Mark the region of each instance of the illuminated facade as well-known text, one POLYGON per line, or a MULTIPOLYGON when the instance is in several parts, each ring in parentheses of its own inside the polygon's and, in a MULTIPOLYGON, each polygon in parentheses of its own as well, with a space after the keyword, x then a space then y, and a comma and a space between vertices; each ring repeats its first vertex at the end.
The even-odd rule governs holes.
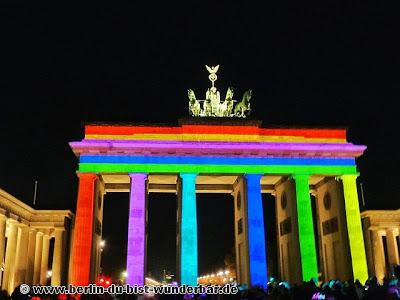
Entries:
POLYGON ((370 210, 362 212, 362 219, 367 258, 368 262, 368 270, 370 276, 376 275, 379 280, 381 280, 385 277, 389 278, 394 266, 400 264, 399 250, 400 248, 400 209, 395 210, 370 210))
POLYGON ((38 284, 45 285, 48 281, 53 285, 67 284, 68 263, 70 238, 70 231, 73 215, 70 210, 37 210, 32 208, 1 189, 0 190, 0 261, 2 264, 0 272, 0 277, 1 289, 10 293, 13 292, 15 287, 23 283, 30 284, 38 284), (50 247, 52 243, 54 247, 50 247))
POLYGON ((79 187, 70 274, 70 283, 80 285, 94 282, 99 270, 99 243, 101 239, 103 197, 106 192, 130 192, 127 262, 127 283, 140 284, 144 283, 146 252, 146 200, 149 192, 176 193, 178 204, 177 219, 178 279, 180 283, 193 285, 197 283, 197 222, 196 205, 196 193, 224 193, 233 195, 235 203, 235 226, 236 272, 238 282, 250 285, 266 285, 268 278, 265 245, 262 193, 275 194, 278 235, 279 276, 294 283, 319 277, 320 272, 323 279, 334 278, 367 280, 368 273, 358 200, 356 180, 357 176, 356 159, 367 148, 347 142, 345 129, 270 128, 261 126, 261 122, 241 119, 191 118, 179 122, 176 126, 89 124, 85 126, 85 138, 81 141, 71 142, 70 146, 79 159, 79 187))

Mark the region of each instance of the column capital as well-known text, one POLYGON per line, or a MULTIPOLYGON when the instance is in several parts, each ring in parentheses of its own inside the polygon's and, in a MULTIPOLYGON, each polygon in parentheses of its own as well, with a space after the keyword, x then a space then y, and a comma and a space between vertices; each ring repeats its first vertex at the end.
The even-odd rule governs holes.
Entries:
POLYGON ((146 180, 148 177, 148 173, 128 173, 128 175, 131 179, 146 180))
POLYGON ((51 239, 51 235, 47 234, 43 234, 43 239, 49 239, 50 240, 51 239))
POLYGON ((77 175, 79 179, 83 179, 83 178, 87 179, 96 180, 98 177, 97 173, 85 172, 76 172, 77 175))
POLYGON ((359 176, 361 174, 357 173, 355 174, 345 174, 335 177, 341 179, 342 181, 345 180, 356 180, 359 176))
POLYGON ((395 236, 399 235, 399 228, 395 227, 390 227, 392 228, 389 228, 386 230, 395 236))
POLYGON ((36 233, 37 231, 37 229, 33 227, 29 227, 29 232, 33 232, 36 233))
POLYGON ((257 178, 261 179, 264 175, 265 174, 251 173, 248 173, 244 174, 244 176, 246 179, 249 178, 257 178))
POLYGON ((8 218, 7 221, 7 222, 9 225, 13 225, 18 226, 20 223, 16 220, 12 218, 8 218))
POLYGON ((290 178, 294 179, 294 180, 307 178, 308 180, 311 176, 311 174, 305 173, 295 173, 291 175, 290 178))
POLYGON ((26 224, 21 222, 19 224, 18 222, 18 227, 22 229, 27 229, 30 227, 26 224))
POLYGON ((198 175, 198 173, 179 173, 179 176, 183 179, 195 179, 198 175))
POLYGON ((7 220, 7 216, 3 214, 0 213, 0 220, 5 220, 3 219, 7 220))

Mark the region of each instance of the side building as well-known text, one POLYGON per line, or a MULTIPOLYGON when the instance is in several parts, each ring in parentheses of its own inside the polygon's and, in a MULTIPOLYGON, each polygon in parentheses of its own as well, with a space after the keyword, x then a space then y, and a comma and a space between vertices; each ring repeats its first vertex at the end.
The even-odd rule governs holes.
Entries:
POLYGON ((70 229, 72 225, 74 214, 68 210, 36 210, 16 198, 0 188, 0 262, 2 266, 0 270, 0 281, 2 290, 6 290, 10 293, 19 285, 23 283, 29 284, 54 285, 61 285, 67 283, 69 250, 70 240, 70 229))
POLYGON ((390 277, 390 273, 392 272, 394 266, 400 263, 399 253, 400 249, 400 209, 395 210, 368 210, 361 213, 366 252, 368 265, 368 271, 370 276, 375 275, 380 281, 385 277, 390 277))

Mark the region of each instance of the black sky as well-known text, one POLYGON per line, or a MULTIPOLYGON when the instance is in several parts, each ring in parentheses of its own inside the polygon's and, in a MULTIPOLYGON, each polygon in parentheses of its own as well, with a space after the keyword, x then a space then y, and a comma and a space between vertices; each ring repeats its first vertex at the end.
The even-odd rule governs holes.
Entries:
MULTIPOLYGON (((2 5, 0 13, 1 26, 0 129, 2 140, 0 148, 0 187, 31 205, 34 181, 39 180, 38 208, 66 208, 74 210, 77 187, 75 172, 78 163, 66 143, 82 139, 82 123, 93 121, 116 122, 173 122, 187 114, 186 90, 192 87, 199 95, 209 86, 204 64, 221 64, 217 86, 224 92, 228 86, 233 86, 238 95, 248 88, 253 90, 252 107, 256 117, 267 125, 347 126, 349 141, 369 147, 358 163, 365 192, 366 208, 398 208, 400 187, 398 140, 400 78, 399 43, 400 19, 393 8, 377 4, 351 2, 341 7, 325 3, 326 7, 255 7, 251 4, 197 1, 175 6, 150 2, 129 7, 73 6, 36 5, 30 6, 2 5)), ((218 254, 204 254, 201 269, 213 264, 218 254)), ((110 216, 104 221, 111 223, 117 216, 113 211, 113 204, 109 204, 110 216)), ((205 229, 211 228, 213 215, 204 218, 205 229)), ((153 219, 160 220, 163 212, 155 206, 153 219)), ((118 236, 122 228, 108 230, 110 235, 118 236)), ((175 249, 170 244, 167 256, 173 258, 175 249)), ((170 227, 169 234, 173 236, 175 228, 170 227)), ((225 244, 234 243, 221 237, 225 244)), ((151 251, 161 247, 155 243, 151 251)))

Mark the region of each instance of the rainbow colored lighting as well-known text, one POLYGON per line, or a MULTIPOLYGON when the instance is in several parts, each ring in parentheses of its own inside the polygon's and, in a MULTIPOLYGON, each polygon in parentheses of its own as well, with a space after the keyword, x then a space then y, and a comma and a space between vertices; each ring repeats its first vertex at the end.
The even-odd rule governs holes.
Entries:
POLYGON ((150 140, 169 141, 173 140, 180 141, 229 141, 250 142, 254 141, 261 142, 275 141, 306 142, 343 143, 346 139, 346 131, 343 129, 294 129, 272 128, 260 128, 256 125, 247 126, 233 125, 216 126, 208 125, 182 125, 178 127, 138 126, 111 126, 87 125, 85 128, 85 140, 105 140, 109 139, 116 140, 150 140))
POLYGON ((194 173, 205 173, 238 174, 242 173, 283 174, 303 173, 314 174, 340 175, 343 174, 357 174, 356 166, 310 166, 306 165, 302 166, 290 165, 274 165, 276 166, 266 165, 261 166, 253 165, 190 165, 176 164, 172 165, 160 164, 126 164, 100 163, 96 164, 88 163, 81 163, 78 169, 82 172, 143 172, 147 173, 151 172, 164 173, 177 173, 181 172, 194 173))
MULTIPOLYGON (((131 173, 131 194, 130 199, 128 256, 127 261, 128 283, 143 284, 144 273, 145 221, 145 182, 147 173, 181 174, 182 182, 182 197, 180 239, 180 264, 181 284, 197 285, 197 239, 196 194, 195 188, 196 174, 226 174, 247 175, 249 255, 250 279, 251 285, 265 285, 267 281, 267 263, 265 249, 262 208, 260 189, 260 178, 264 175, 274 175, 293 176, 296 184, 300 251, 303 279, 317 278, 318 273, 311 205, 309 190, 309 176, 342 176, 345 196, 347 221, 354 276, 362 281, 366 280, 367 272, 355 180, 357 174, 356 159, 363 154, 366 147, 362 145, 355 145, 346 141, 346 129, 302 128, 263 128, 258 121, 230 120, 226 122, 221 120, 219 125, 210 125, 210 123, 193 124, 193 120, 187 120, 176 126, 106 125, 85 125, 85 138, 81 141, 69 143, 71 147, 80 160, 79 171, 93 173, 131 173)), ((88 247, 93 223, 93 213, 87 209, 93 203, 94 191, 88 180, 82 179, 78 198, 77 225, 80 230, 75 235, 78 242, 78 248, 73 250, 73 262, 78 264, 72 276, 74 283, 88 284, 91 254, 88 247), (82 258, 77 257, 83 253, 82 258)))
POLYGON ((85 150, 91 149, 91 153, 99 153, 107 151, 109 153, 117 153, 122 151, 128 153, 138 151, 154 151, 158 152, 163 151, 163 154, 168 156, 170 151, 181 154, 180 152, 185 153, 184 151, 190 151, 191 155, 196 154, 206 155, 205 149, 211 153, 219 153, 223 151, 224 155, 235 155, 239 151, 246 150, 249 157, 263 155, 286 155, 295 153, 300 156, 310 152, 317 156, 331 156, 332 152, 344 157, 352 157, 356 155, 360 155, 366 148, 365 146, 355 145, 348 143, 321 143, 317 142, 313 143, 295 142, 290 141, 262 142, 239 142, 235 141, 223 142, 191 141, 176 141, 172 140, 168 141, 153 140, 141 141, 135 140, 125 141, 104 139, 102 140, 86 140, 79 142, 71 142, 70 144, 76 153, 85 153, 85 150))
POLYGON ((82 155, 80 159, 81 163, 108 163, 131 164, 192 164, 215 165, 217 164, 222 165, 322 165, 345 166, 355 166, 355 158, 286 158, 276 157, 264 158, 256 157, 258 158, 240 157, 234 158, 221 156, 217 157, 185 156, 125 156, 115 155, 111 156, 93 155, 82 155))
POLYGON ((264 232, 263 207, 261 193, 261 180, 262 174, 245 174, 246 179, 248 210, 248 228, 249 250, 250 280, 252 286, 257 286, 266 287, 268 281, 266 252, 264 232))
POLYGON ((309 175, 294 175, 293 177, 295 181, 297 206, 298 224, 300 251, 303 281, 308 281, 313 278, 318 280, 318 271, 314 232, 312 211, 309 187, 309 175))
POLYGON ((368 273, 364 242, 360 214, 356 181, 357 175, 343 175, 341 177, 343 185, 345 203, 347 226, 352 262, 353 274, 354 280, 358 279, 361 282, 365 282, 368 278, 368 273))
POLYGON ((143 134, 158 134, 162 135, 175 134, 193 134, 208 135, 212 134, 253 136, 251 135, 264 136, 283 136, 313 138, 320 138, 337 139, 346 140, 346 129, 307 129, 297 128, 293 129, 281 128, 261 128, 257 125, 244 126, 236 125, 223 125, 219 126, 211 125, 186 125, 184 124, 178 127, 156 126, 131 126, 93 125, 85 125, 85 137, 87 138, 105 135, 111 135, 116 137, 127 136, 131 136, 143 134))
POLYGON ((198 270, 197 257, 198 252, 197 237, 197 219, 196 196, 196 186, 195 188, 197 174, 181 173, 180 176, 182 179, 182 201, 181 224, 181 251, 180 274, 181 284, 193 286, 197 285, 198 270))
POLYGON ((146 184, 147 174, 141 173, 132 173, 129 174, 131 182, 129 212, 128 234, 127 257, 127 274, 126 283, 132 285, 136 284, 139 285, 144 285, 145 281, 145 242, 146 234, 145 230, 146 226, 146 184))
POLYGON ((97 177, 96 174, 88 173, 78 173, 79 181, 79 185, 77 205, 75 221, 72 256, 71 257, 72 262, 71 283, 76 286, 84 286, 89 284, 91 279, 90 276, 90 268, 92 248, 92 241, 94 217, 94 210, 93 212, 95 193, 95 186, 97 177))

